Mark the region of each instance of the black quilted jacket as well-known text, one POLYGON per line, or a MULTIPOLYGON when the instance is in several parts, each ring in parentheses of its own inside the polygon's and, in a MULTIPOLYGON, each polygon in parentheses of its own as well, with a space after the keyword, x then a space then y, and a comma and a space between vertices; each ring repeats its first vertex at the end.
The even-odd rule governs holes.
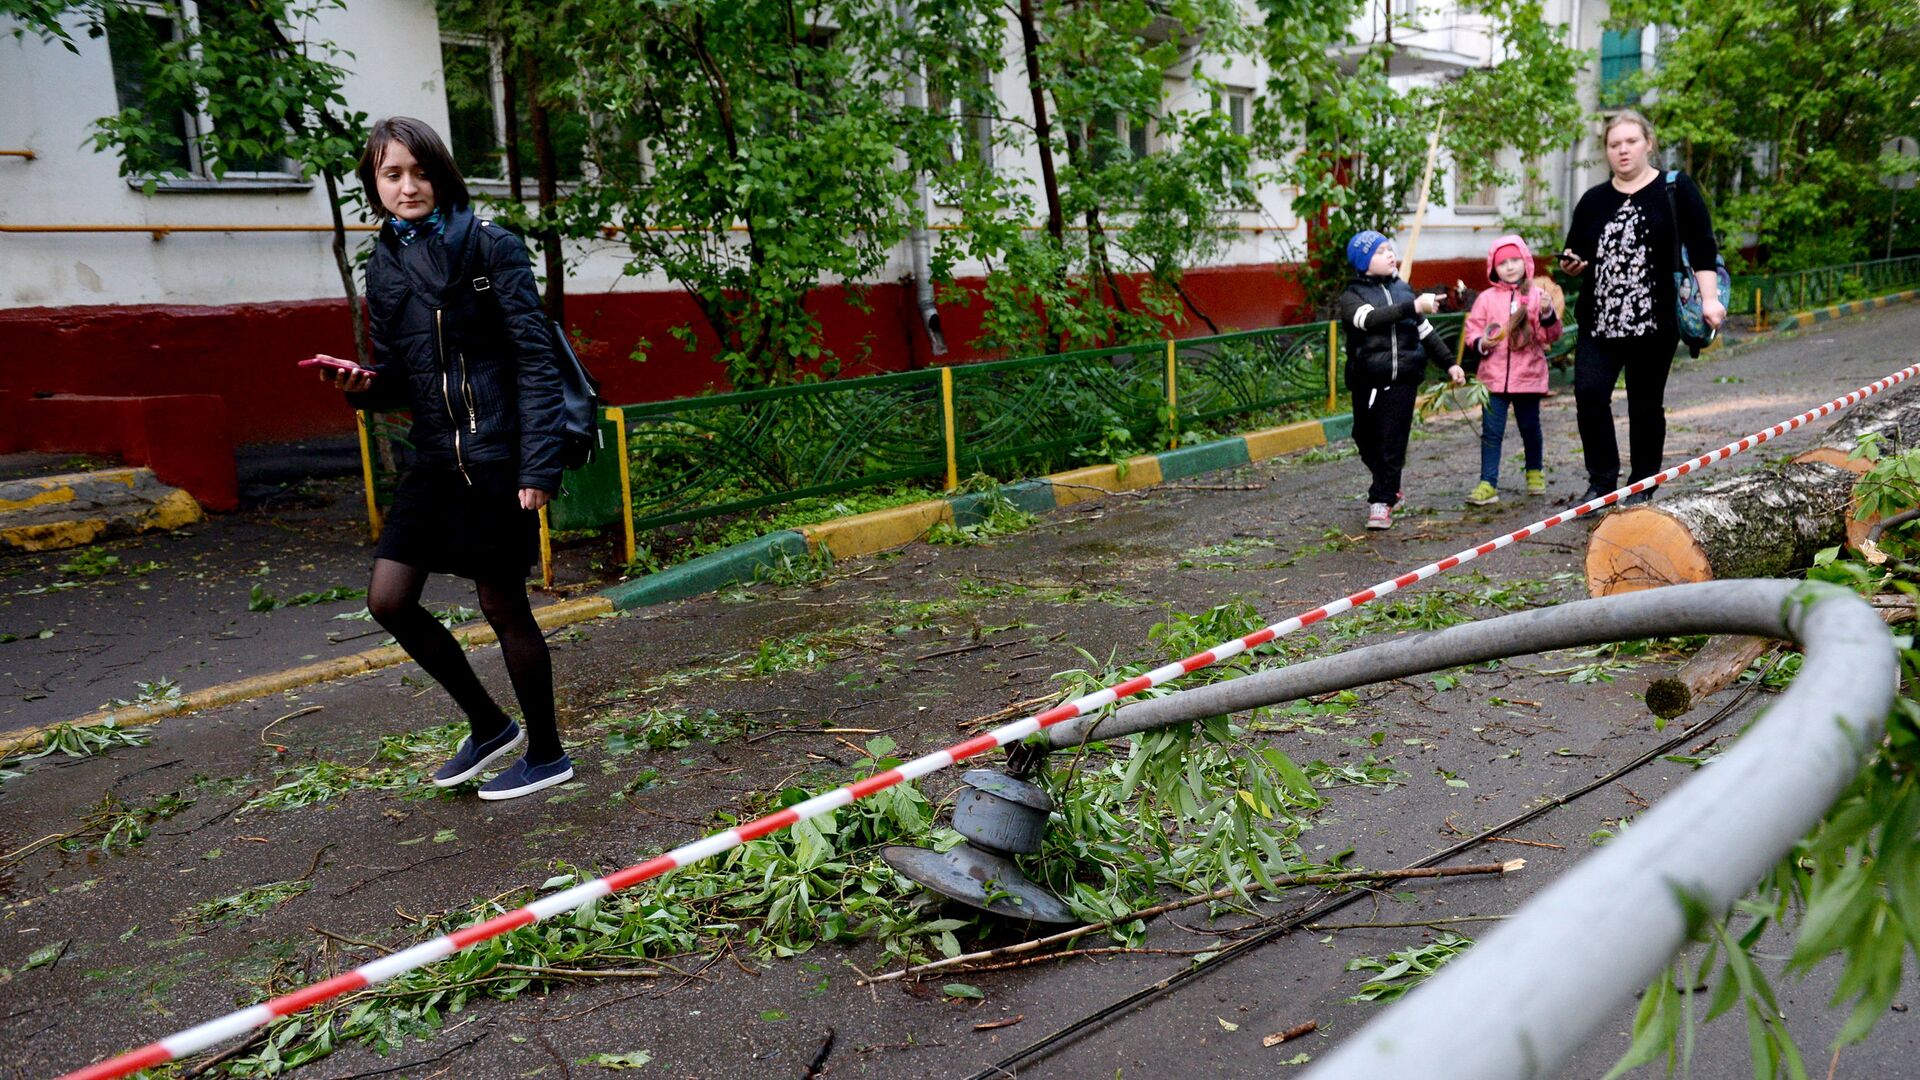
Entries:
POLYGON ((1427 361, 1444 371, 1454 362, 1452 352, 1446 348, 1430 321, 1415 312, 1415 293, 1402 279, 1360 275, 1352 280, 1336 301, 1336 314, 1347 352, 1347 382, 1350 387, 1417 386, 1423 379, 1427 361))
POLYGON ((524 244, 518 237, 462 208, 444 212, 442 230, 402 247, 390 226, 381 230, 365 273, 376 377, 368 392, 348 396, 355 408, 378 410, 410 409, 413 421, 409 442, 426 459, 458 470, 482 462, 517 461, 519 486, 559 492, 562 393, 549 330, 524 244))

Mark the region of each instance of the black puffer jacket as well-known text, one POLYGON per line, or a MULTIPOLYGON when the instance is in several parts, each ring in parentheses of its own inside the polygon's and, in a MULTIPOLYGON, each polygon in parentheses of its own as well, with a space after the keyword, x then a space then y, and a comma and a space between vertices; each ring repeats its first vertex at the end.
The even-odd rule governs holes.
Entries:
POLYGON ((365 272, 376 376, 368 392, 348 396, 354 407, 374 410, 411 409, 413 423, 408 441, 429 461, 459 469, 481 462, 517 461, 520 486, 559 492, 562 391, 549 330, 524 244, 513 234, 460 208, 444 212, 441 231, 402 247, 390 226, 382 228, 365 272))
POLYGON ((1455 362, 1430 321, 1415 312, 1415 294, 1408 284, 1399 278, 1364 275, 1352 279, 1335 304, 1340 330, 1346 341, 1348 386, 1385 387, 1395 385, 1418 385, 1424 377, 1423 356, 1444 371, 1455 362))

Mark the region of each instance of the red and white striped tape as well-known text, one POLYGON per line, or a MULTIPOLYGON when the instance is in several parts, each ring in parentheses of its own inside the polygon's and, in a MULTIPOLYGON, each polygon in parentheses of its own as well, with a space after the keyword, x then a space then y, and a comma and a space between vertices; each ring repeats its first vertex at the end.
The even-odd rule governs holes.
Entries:
POLYGON ((61 1080, 106 1080, 187 1056, 332 999, 416 969, 471 946, 574 909, 667 872, 714 857, 744 843, 835 810, 865 796, 929 774, 1216 663, 1617 502, 1622 498, 1729 458, 1913 377, 1920 369, 1920 362, 1833 401, 1687 462, 1474 547, 1216 647, 983 734, 589 882, 568 888, 486 921, 391 954, 321 982, 188 1029, 137 1050, 65 1075, 61 1080))

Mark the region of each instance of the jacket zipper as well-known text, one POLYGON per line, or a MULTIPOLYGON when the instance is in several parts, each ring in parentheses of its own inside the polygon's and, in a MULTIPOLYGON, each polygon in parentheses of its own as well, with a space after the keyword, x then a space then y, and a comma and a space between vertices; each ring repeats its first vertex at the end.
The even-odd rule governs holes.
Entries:
POLYGON ((471 389, 463 353, 455 353, 462 373, 462 380, 463 402, 468 415, 468 431, 477 435, 477 411, 471 389))
POLYGON ((472 480, 465 467, 462 449, 460 426, 451 406, 449 371, 445 357, 443 333, 443 311, 437 307, 434 311, 436 352, 440 361, 442 381, 443 400, 452 428, 453 442, 457 466, 464 480, 471 486, 472 480))
MULTIPOLYGON (((1397 324, 1390 329, 1390 355, 1391 359, 1390 376, 1390 382, 1397 382, 1398 363, 1397 339, 1398 335, 1397 324)), ((1386 286, 1382 285, 1383 303, 1390 306, 1392 302, 1390 292, 1386 286)))

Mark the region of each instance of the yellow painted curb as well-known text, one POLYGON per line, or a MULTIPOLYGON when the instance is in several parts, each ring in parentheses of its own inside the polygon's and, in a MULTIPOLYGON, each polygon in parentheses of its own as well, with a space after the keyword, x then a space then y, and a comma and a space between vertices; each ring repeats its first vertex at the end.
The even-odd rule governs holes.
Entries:
MULTIPOLYGON (((0 735, 0 758, 37 748, 47 733, 60 726, 91 727, 112 722, 122 726, 141 724, 261 697, 393 666, 409 660, 404 650, 394 644, 297 667, 200 689, 167 703, 97 711, 66 722, 22 729, 0 735)), ((534 610, 536 623, 544 630, 592 619, 615 610, 611 601, 599 595, 559 602, 534 610)), ((489 625, 456 632, 455 637, 468 647, 490 644, 498 638, 489 625)))
POLYGON ((90 544, 108 530, 108 521, 103 517, 16 526, 0 529, 0 544, 25 552, 37 552, 59 550, 90 544))
POLYGON ((34 485, 41 488, 34 494, 22 499, 0 498, 0 512, 18 511, 46 505, 65 503, 74 501, 76 494, 72 486, 61 482, 64 477, 46 478, 34 485))
POLYGON ((1129 459, 1124 476, 1120 475, 1119 467, 1111 464, 1091 466, 1048 475, 1042 479, 1053 485, 1056 505, 1062 507, 1102 497, 1106 493, 1156 486, 1164 481, 1158 456, 1146 455, 1129 459))
POLYGON ((885 509, 800 527, 812 552, 824 547, 837 559, 873 553, 904 545, 917 539, 936 523, 953 523, 952 505, 944 499, 936 499, 885 509))
POLYGON ((170 530, 202 521, 205 516, 201 507, 191 494, 182 489, 173 489, 149 509, 140 515, 139 528, 143 530, 170 530))
POLYGON ((1243 436, 1250 461, 1260 461, 1294 451, 1320 446, 1326 443, 1325 432, 1321 420, 1310 420, 1250 433, 1243 436))

